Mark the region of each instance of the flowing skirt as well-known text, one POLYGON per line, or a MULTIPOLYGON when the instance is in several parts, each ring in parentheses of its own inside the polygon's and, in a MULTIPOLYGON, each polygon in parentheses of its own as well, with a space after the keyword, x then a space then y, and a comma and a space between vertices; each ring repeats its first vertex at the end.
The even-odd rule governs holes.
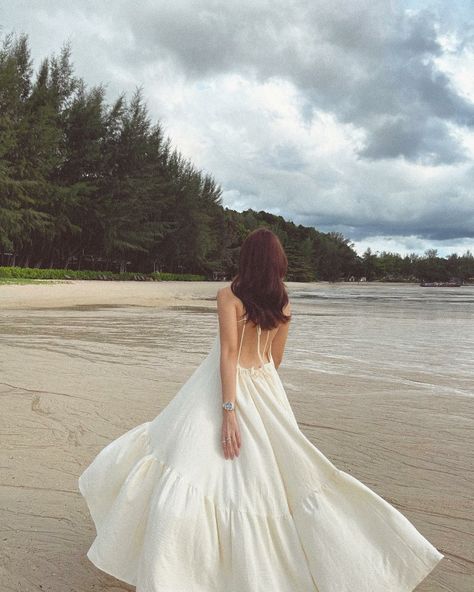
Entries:
POLYGON ((239 369, 237 377, 237 410, 242 439, 240 455, 232 460, 224 459, 220 439, 222 416, 218 341, 217 337, 209 354, 166 407, 153 420, 134 427, 103 448, 79 478, 79 488, 88 505, 97 533, 86 555, 100 569, 136 587, 137 592, 353 592, 410 592, 431 572, 443 556, 404 515, 357 479, 334 466, 301 432, 273 362, 256 369, 239 369))

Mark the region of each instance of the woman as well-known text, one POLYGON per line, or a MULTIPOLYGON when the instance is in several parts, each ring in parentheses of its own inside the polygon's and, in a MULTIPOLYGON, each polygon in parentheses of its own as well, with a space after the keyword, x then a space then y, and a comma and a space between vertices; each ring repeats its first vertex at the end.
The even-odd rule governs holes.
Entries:
POLYGON ((133 428, 105 447, 79 477, 79 488, 87 502, 98 533, 86 555, 99 569, 135 586, 138 592, 359 592, 411 592, 444 556, 396 509, 354 477, 336 468, 300 431, 277 372, 287 339, 291 310, 283 280, 287 269, 287 258, 277 237, 265 227, 253 231, 242 244, 238 273, 229 287, 219 289, 217 299, 219 330, 209 354, 165 408, 153 420, 133 428))
POLYGON ((287 260, 278 237, 269 230, 262 228, 251 233, 243 244, 240 251, 239 274, 235 277, 230 286, 217 291, 217 304, 220 332, 220 347, 221 351, 220 368, 223 400, 231 403, 230 408, 223 416, 222 435, 224 457, 232 459, 239 454, 241 439, 236 413, 231 406, 236 404, 236 374, 250 370, 253 376, 258 368, 273 365, 275 369, 280 365, 288 333, 291 307, 283 281, 287 268, 287 260), (260 350, 260 336, 264 332, 266 336, 262 354, 260 350), (242 353, 244 333, 248 323, 245 345, 242 353), (244 366, 239 363, 242 358, 244 366))

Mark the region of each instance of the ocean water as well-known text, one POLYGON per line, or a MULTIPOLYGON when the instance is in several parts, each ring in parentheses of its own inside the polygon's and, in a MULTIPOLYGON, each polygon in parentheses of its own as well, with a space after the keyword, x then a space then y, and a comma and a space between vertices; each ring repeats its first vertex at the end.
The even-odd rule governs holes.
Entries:
POLYGON ((426 288, 413 284, 335 283, 337 284, 317 283, 288 288, 293 305, 294 321, 289 335, 284 363, 315 371, 356 377, 369 380, 376 377, 395 384, 414 385, 423 389, 469 396, 474 396, 474 285, 455 288, 426 288))
MULTIPOLYGON (((411 386, 428 391, 474 396, 474 285, 455 288, 423 288, 417 285, 328 283, 294 284, 288 285, 293 308, 293 317, 282 367, 357 379, 358 385, 377 380, 405 391, 411 386)), ((18 376, 31 387, 38 382, 38 373, 24 372, 20 368, 47 367, 51 372, 41 373, 42 380, 56 381, 56 373, 77 383, 77 375, 92 374, 109 376, 111 380, 147 376, 152 383, 159 382, 162 371, 179 366, 177 378, 192 371, 208 352, 218 329, 218 322, 214 302, 206 306, 173 307, 166 309, 137 306, 82 306, 48 309, 0 310, 1 358, 10 362, 4 369, 7 374, 15 369, 14 359, 18 361, 18 376)))

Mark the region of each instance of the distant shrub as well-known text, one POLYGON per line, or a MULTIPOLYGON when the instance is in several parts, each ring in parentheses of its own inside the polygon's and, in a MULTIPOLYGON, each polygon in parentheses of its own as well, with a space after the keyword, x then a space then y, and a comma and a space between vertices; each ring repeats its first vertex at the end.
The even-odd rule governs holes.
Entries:
POLYGON ((118 273, 109 271, 79 270, 61 269, 47 269, 20 267, 0 267, 0 278, 45 279, 65 279, 98 280, 153 281, 202 281, 207 278, 203 275, 167 273, 161 272, 155 272, 148 274, 129 272, 118 273))
POLYGON ((162 272, 154 272, 149 275, 155 280, 160 281, 202 281, 206 280, 206 276, 202 275, 194 274, 181 274, 162 272))

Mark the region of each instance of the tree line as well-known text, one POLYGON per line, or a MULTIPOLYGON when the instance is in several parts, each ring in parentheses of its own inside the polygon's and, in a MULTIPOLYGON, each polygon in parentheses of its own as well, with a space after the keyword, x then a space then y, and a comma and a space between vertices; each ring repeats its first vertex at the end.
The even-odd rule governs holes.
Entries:
POLYGON ((222 205, 222 189, 211 175, 198 169, 173 146, 160 123, 152 123, 140 88, 136 89, 129 101, 123 93, 111 105, 106 102, 104 85, 87 88, 84 80, 74 75, 70 47, 67 43, 59 53, 43 59, 35 75, 27 35, 8 34, 2 40, 0 51, 0 265, 43 268, 199 274, 211 277, 217 272, 228 278, 237 271, 239 247, 248 232, 260 226, 269 226, 280 238, 289 258, 288 280, 298 281, 354 279, 445 279, 452 274, 466 279, 474 276, 473 258, 469 252, 462 256, 452 255, 445 260, 430 252, 423 257, 371 252, 358 256, 352 243, 340 233, 323 233, 311 227, 305 227, 264 211, 249 210, 238 212, 222 205))

